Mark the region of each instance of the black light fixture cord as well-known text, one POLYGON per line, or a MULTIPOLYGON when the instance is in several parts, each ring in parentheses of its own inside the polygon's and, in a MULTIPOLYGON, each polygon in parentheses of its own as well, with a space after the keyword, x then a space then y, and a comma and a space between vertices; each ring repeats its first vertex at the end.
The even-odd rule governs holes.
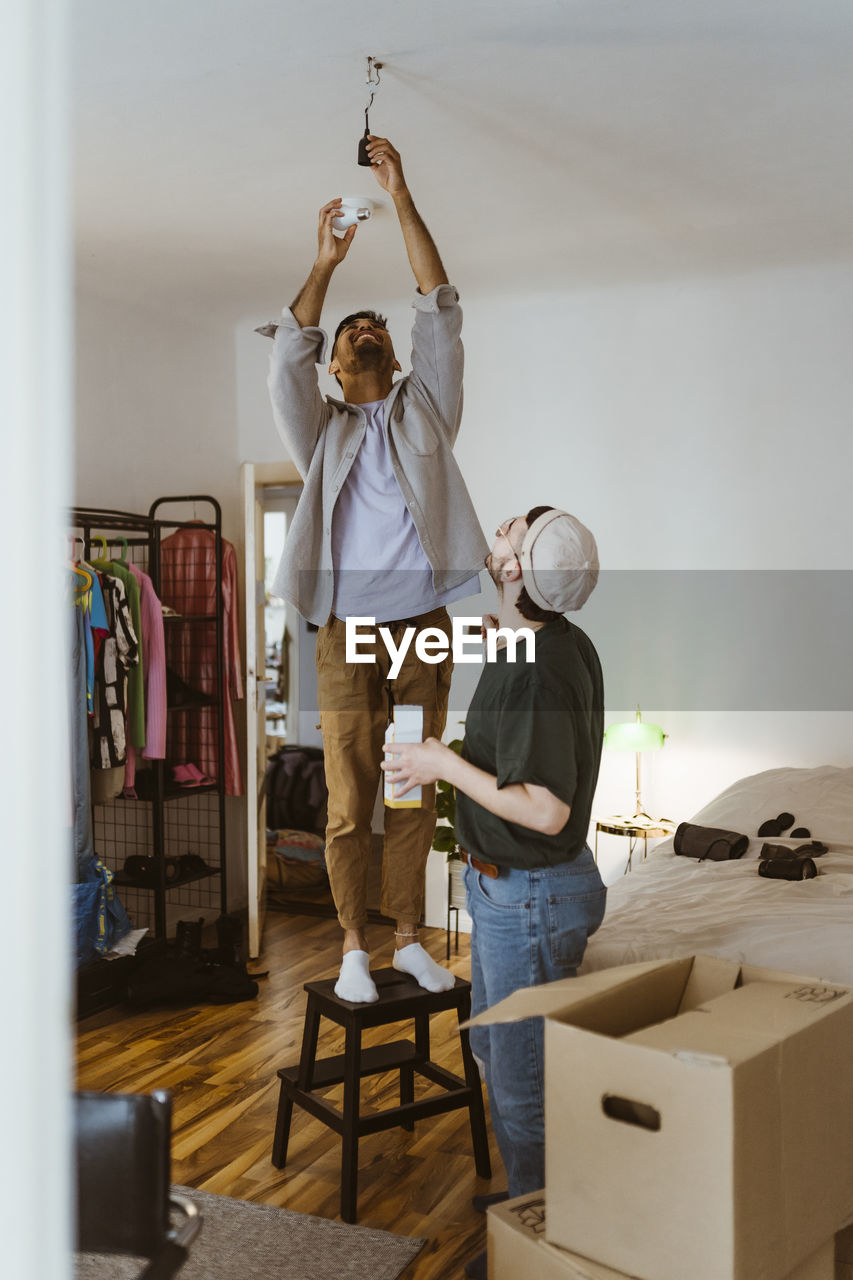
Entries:
POLYGON ((369 135, 369 122, 368 113, 374 99, 376 89, 380 82, 380 77, 379 72, 383 65, 382 63, 375 60, 372 56, 367 56, 367 83, 370 89, 370 96, 364 112, 365 116, 365 133, 369 135))

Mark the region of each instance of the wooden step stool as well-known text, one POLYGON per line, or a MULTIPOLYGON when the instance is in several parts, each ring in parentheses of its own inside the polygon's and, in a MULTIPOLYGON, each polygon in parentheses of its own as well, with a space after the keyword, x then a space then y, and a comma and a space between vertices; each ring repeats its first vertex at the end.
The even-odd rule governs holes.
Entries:
POLYGON ((380 994, 377 1003, 352 1003, 334 994, 336 978, 304 984, 308 997, 299 1065, 279 1069, 281 1087, 271 1162, 278 1168, 285 1167, 292 1112, 294 1102, 342 1136, 341 1216, 346 1223, 357 1221, 358 1140, 363 1136, 398 1126, 412 1131, 416 1120, 468 1107, 477 1175, 484 1178, 492 1177, 480 1076, 470 1048, 468 1030, 459 1029, 464 1080, 430 1061, 430 1015, 455 1008, 460 1025, 470 1016, 471 983, 459 978, 449 991, 431 994, 407 975, 390 968, 371 973, 380 994), (360 1081, 363 1077, 399 1069, 400 1105, 375 1114, 360 1116, 360 1081), (415 1039, 362 1048, 362 1030, 410 1019, 414 1020, 415 1039), (317 1042, 321 1016, 345 1028, 345 1054, 316 1060, 317 1042), (414 1101, 414 1073, 442 1087, 445 1093, 414 1101), (344 1088, 343 1111, 318 1096, 316 1091, 343 1082, 344 1088))

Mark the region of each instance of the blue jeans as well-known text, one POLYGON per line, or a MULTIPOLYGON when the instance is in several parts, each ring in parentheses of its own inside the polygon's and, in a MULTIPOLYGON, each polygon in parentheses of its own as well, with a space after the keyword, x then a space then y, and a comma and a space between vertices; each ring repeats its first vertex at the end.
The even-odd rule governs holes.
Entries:
POLYGON ((71 740, 71 775, 73 808, 73 858, 71 880, 84 881, 92 878, 94 862, 94 850, 90 782, 90 772, 87 715, 87 667, 85 625, 82 607, 75 605, 69 608, 71 666, 68 687, 71 740))
MULTIPOLYGON (((573 862, 536 870, 502 869, 498 879, 487 878, 468 864, 464 871, 468 911, 473 923, 471 943, 472 1015, 476 1015, 519 989, 576 975, 589 937, 600 925, 604 916, 606 891, 588 846, 573 862)), ((507 1174, 510 1197, 540 1190, 545 1184, 544 1143, 544 1028, 541 1016, 512 1024, 470 1029, 471 1049, 484 1065, 493 1127, 507 1174)))

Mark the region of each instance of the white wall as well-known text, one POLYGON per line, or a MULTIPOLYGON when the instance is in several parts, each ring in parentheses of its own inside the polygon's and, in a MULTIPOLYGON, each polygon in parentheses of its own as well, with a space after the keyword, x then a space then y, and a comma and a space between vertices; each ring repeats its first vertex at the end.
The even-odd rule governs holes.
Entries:
POLYGON ((847 423, 853 385, 847 353, 850 308, 853 303, 853 265, 603 291, 466 304, 466 425, 457 451, 474 498, 488 525, 533 501, 561 501, 587 521, 597 534, 602 563, 609 568, 853 568, 853 518, 845 486, 853 464, 853 445, 847 423))
MULTIPOLYGON (((853 382, 845 355, 847 323, 853 301, 853 267, 832 266, 560 296, 466 304, 466 422, 456 451, 486 529, 538 502, 551 502, 574 511, 596 532, 602 565, 610 569, 853 569, 853 509, 847 493, 853 462, 849 415, 853 382)), ((784 764, 853 763, 853 713, 847 711, 745 711, 648 707, 643 712, 670 734, 663 753, 646 761, 645 799, 650 812, 685 818, 738 775, 784 764)), ((596 811, 625 811, 633 797, 633 760, 605 753, 596 811)), ((654 613, 625 618, 625 630, 656 631, 654 613)), ((719 663, 738 663, 738 643, 735 634, 719 663)), ((608 705, 608 721, 631 717, 632 707, 608 705)), ((659 632, 661 662, 667 661, 668 637, 659 632)), ((814 618, 815 629, 834 624, 830 618, 814 618)), ((768 653, 777 640, 767 631, 768 653)))
POLYGON ((76 429, 75 502, 145 512, 152 500, 164 494, 210 493, 222 504, 224 535, 233 541, 240 535, 238 455, 233 340, 229 330, 206 325, 203 316, 193 325, 169 315, 77 292, 76 429))
MULTIPOLYGON (((831 265, 587 292, 464 299, 467 402, 456 453, 487 534, 505 517, 546 501, 575 511, 597 534, 602 565, 609 569, 853 569, 853 506, 847 497, 853 454, 848 418, 853 394, 847 347, 853 296, 853 265, 831 265)), ((853 763, 853 714, 848 710, 751 711, 648 706, 643 711, 670 734, 663 754, 646 762, 644 798, 650 811, 683 819, 738 775, 784 764, 853 763)), ((265 393, 268 342, 250 332, 261 316, 238 325, 236 337, 240 450, 258 459, 281 456, 265 393)), ((633 757, 605 755, 596 807, 598 813, 630 809, 633 799, 633 757)), ((405 360, 412 314, 406 300, 363 299, 388 313, 398 352, 405 360)), ((652 613, 625 618, 625 631, 656 632, 652 613)), ((335 298, 334 287, 326 313, 328 324, 357 300, 335 298)), ((449 725, 455 734, 466 703, 452 697, 449 725)), ((633 716, 633 706, 608 706, 608 721, 633 716)), ((729 650, 716 655, 722 665, 739 661, 735 635, 729 650)), ((668 637, 660 633, 660 661, 667 662, 668 637)), ((768 652, 776 641, 768 629, 768 652)))
POLYGON ((63 1280, 71 1275, 72 1202, 70 1105, 71 1077, 70 767, 66 726, 69 609, 61 511, 68 499, 71 422, 71 272, 68 215, 68 13, 64 0, 8 0, 0 18, 0 152, 3 157, 3 197, 0 201, 0 442, 0 537, 4 550, 5 624, 0 631, 0 667, 4 674, 4 732, 0 741, 0 810, 3 822, 4 918, 0 938, 0 966, 6 979, 3 1001, 5 1041, 0 1060, 0 1125, 6 1157, 0 1177, 0 1275, 18 1280, 63 1280))

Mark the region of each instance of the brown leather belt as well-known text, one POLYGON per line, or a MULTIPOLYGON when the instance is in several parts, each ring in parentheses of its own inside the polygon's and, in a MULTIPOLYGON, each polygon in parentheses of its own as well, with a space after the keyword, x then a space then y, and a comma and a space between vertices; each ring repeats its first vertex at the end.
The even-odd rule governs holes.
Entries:
POLYGON ((460 850, 463 861, 471 866, 476 870, 490 878, 498 878, 500 873, 499 869, 496 865, 485 862, 464 850, 460 850))

